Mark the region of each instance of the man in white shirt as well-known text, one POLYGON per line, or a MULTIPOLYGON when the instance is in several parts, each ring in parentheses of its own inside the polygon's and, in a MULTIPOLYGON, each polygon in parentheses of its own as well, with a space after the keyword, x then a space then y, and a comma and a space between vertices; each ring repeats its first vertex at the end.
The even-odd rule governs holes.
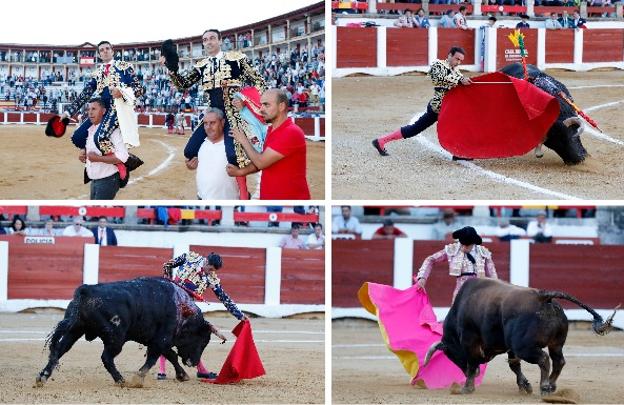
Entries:
POLYGON ((557 18, 557 13, 552 12, 550 18, 545 20, 545 28, 547 29, 551 29, 555 30, 563 28, 557 18))
POLYGON ((500 241, 509 241, 513 239, 518 239, 521 237, 526 235, 526 231, 516 225, 510 224, 509 220, 505 219, 501 219, 499 225, 496 229, 496 235, 500 241))
POLYGON ((118 167, 116 165, 120 163, 125 163, 128 159, 129 155, 121 134, 119 128, 115 129, 110 136, 110 140, 113 146, 113 153, 108 155, 103 156, 96 144, 94 140, 94 136, 102 119, 107 111, 104 102, 100 99, 93 99, 89 102, 88 109, 88 117, 92 124, 88 131, 85 149, 81 149, 79 156, 79 160, 85 164, 86 174, 91 181, 90 188, 90 199, 95 200, 113 200, 119 190, 121 181, 118 167))
POLYGON ((460 29, 466 30, 468 29, 467 22, 465 17, 467 13, 467 9, 464 5, 460 6, 459 10, 455 15, 453 19, 456 27, 460 29))
POLYGON ((308 236, 306 241, 306 245, 308 249, 316 249, 320 250, 324 248, 325 242, 325 237, 323 233, 323 228, 322 224, 318 223, 314 225, 314 232, 308 236))
POLYGON ((538 243, 551 243, 553 234, 552 228, 546 221, 546 212, 542 211, 537 214, 536 220, 529 222, 527 229, 527 236, 532 238, 538 243))
POLYGON ((197 195, 199 199, 206 200, 224 199, 231 200, 239 199, 239 190, 236 179, 227 174, 226 167, 228 163, 225 151, 224 135, 223 131, 225 123, 224 114, 220 109, 214 108, 210 108, 204 113, 203 125, 206 135, 206 137, 200 147, 197 157, 186 160, 186 165, 189 170, 196 170, 197 195))
POLYGON ((83 220, 80 216, 73 217, 73 224, 66 227, 63 231, 63 236, 73 236, 90 237, 94 237, 90 230, 83 226, 83 220))
POLYGON ((332 232, 335 234, 353 234, 357 237, 360 237, 362 233, 362 228, 357 218, 351 216, 351 206, 341 206, 341 216, 338 216, 333 219, 332 228, 332 232))

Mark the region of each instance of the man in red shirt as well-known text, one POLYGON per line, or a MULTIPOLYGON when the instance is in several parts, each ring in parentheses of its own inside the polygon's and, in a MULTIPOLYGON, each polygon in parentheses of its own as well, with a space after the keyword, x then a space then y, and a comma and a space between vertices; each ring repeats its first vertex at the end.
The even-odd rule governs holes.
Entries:
POLYGON ((371 239, 394 239, 398 237, 407 237, 407 235, 402 231, 399 228, 395 227, 393 222, 390 218, 383 221, 383 226, 378 228, 373 235, 371 239))
POLYGON ((230 176, 243 176, 262 169, 260 188, 260 199, 267 200, 310 200, 310 194, 306 178, 306 147, 304 131, 288 117, 288 99, 286 93, 279 89, 269 89, 262 94, 261 101, 261 114, 266 123, 270 124, 265 141, 262 153, 257 152, 243 132, 235 128, 230 135, 242 145, 252 163, 246 167, 242 169, 230 164, 227 165, 226 170, 230 176))

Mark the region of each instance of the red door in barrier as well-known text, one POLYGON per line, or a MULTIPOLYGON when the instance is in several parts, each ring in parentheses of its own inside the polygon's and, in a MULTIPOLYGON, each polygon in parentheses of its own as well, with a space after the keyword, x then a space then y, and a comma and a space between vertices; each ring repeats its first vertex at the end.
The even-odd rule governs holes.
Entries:
POLYGON ((459 29, 441 28, 437 30, 438 34, 438 50, 437 55, 438 59, 446 59, 446 58, 451 47, 458 46, 463 48, 466 52, 463 64, 466 65, 471 65, 475 63, 475 29, 469 29, 465 30, 459 29))
POLYGON ((325 267, 324 256, 324 250, 312 250, 282 249, 281 285, 280 302, 283 304, 324 304, 325 299, 324 280, 324 271, 325 267))
POLYGON ((583 62, 610 62, 614 61, 621 62, 624 60, 624 30, 620 29, 589 29, 583 31, 583 62))
POLYGON ((545 45, 545 63, 574 63, 574 30, 546 30, 545 45))
MULTIPOLYGON (((500 69, 506 65, 521 61, 520 52, 519 48, 515 48, 508 36, 516 30, 513 29, 502 28, 497 30, 497 47, 496 70, 500 69)), ((521 33, 525 35, 524 41, 527 54, 526 62, 529 64, 537 65, 537 29, 523 29, 521 33)))
POLYGON ((93 243, 94 238, 72 237, 54 237, 55 244, 36 244, 24 243, 24 237, 18 236, 0 236, 0 240, 9 241, 8 299, 71 299, 76 288, 83 284, 83 271, 84 243, 93 243))
POLYGON ((343 27, 337 27, 336 51, 337 59, 337 68, 361 67, 377 67, 377 28, 371 28, 343 27))
POLYGON ((339 307, 361 307, 356 293, 364 282, 372 282, 389 285, 393 284, 394 240, 332 240, 332 306, 339 307))
POLYGON ((386 50, 387 66, 417 66, 428 65, 428 29, 396 28, 388 28, 386 36, 386 50))

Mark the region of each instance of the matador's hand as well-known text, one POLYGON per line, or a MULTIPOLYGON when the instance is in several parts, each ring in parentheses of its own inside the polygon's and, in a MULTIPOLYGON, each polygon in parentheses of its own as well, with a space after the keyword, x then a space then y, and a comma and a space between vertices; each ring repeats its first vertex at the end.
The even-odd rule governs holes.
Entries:
POLYGON ((471 79, 467 77, 463 77, 461 80, 461 84, 466 85, 472 84, 473 83, 471 79))

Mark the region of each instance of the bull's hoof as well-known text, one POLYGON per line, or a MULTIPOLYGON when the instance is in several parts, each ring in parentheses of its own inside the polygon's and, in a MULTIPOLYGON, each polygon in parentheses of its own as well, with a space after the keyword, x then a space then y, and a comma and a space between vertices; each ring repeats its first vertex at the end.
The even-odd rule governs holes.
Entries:
POLYGON ((38 375, 36 379, 35 386, 33 387, 43 387, 46 381, 47 381, 47 377, 40 375, 38 375))
POLYGON ((542 396, 548 395, 556 391, 556 386, 551 384, 547 384, 549 385, 540 386, 542 396))
POLYGON ((177 374, 176 376, 176 380, 182 382, 184 382, 190 380, 190 377, 185 373, 181 374, 177 374))
POLYGON ((533 393, 533 390, 531 385, 528 381, 524 381, 524 382, 519 384, 519 391, 521 394, 525 394, 529 395, 533 393))
POLYGON ((461 388, 460 394, 471 394, 475 391, 475 387, 473 386, 465 386, 461 388))
POLYGON ((120 379, 115 381, 115 385, 116 385, 121 388, 126 387, 126 383, 124 379, 122 378, 120 379))

